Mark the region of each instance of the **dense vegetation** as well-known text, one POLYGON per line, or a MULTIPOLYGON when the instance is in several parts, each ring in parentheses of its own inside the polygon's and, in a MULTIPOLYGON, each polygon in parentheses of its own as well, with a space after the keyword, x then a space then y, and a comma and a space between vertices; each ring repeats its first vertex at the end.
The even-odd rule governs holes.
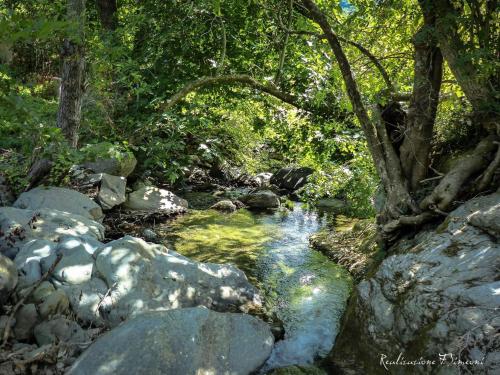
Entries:
POLYGON ((313 167, 316 172, 302 194, 311 201, 327 195, 349 199, 353 215, 374 216, 371 200, 378 186, 386 199, 378 219, 388 239, 406 225, 419 225, 450 210, 457 201, 494 188, 498 183, 499 152, 498 91, 498 23, 497 0, 353 0, 347 1, 273 0, 211 1, 51 0, 1 0, 0 5, 0 141, 2 169, 18 191, 28 186, 28 171, 39 160, 53 161, 49 183, 62 184, 70 166, 85 157, 89 145, 108 141, 117 150, 130 150, 140 159, 136 177, 152 177, 163 183, 181 185, 195 167, 210 170, 228 171, 233 168, 251 174, 292 164, 313 167), (449 162, 452 156, 476 147, 472 157, 455 164, 449 162))

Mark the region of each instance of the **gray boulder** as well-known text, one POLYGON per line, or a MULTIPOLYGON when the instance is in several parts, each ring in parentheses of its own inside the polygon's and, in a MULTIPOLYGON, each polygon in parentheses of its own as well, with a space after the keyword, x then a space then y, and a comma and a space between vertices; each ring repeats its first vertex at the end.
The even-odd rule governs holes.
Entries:
POLYGON ((89 374, 102 375, 142 374, 146 375, 177 374, 193 375, 198 374, 249 374, 259 369, 271 353, 274 339, 267 324, 251 316, 244 314, 219 313, 203 308, 189 308, 166 311, 145 313, 132 320, 126 322, 95 341, 77 360, 68 372, 69 375, 85 375, 89 374))
POLYGON ((89 339, 89 335, 74 321, 61 317, 59 317, 52 320, 43 322, 37 325, 34 329, 34 336, 39 346, 62 343, 71 344, 85 344, 89 339))
POLYGON ((244 273, 231 265, 223 265, 195 262, 159 245, 147 243, 141 239, 128 236, 112 241, 96 253, 96 269, 111 290, 109 294, 111 300, 110 307, 102 312, 112 326, 145 311, 161 309, 172 309, 202 305, 224 311, 231 309, 243 309, 260 304, 260 298, 256 290, 248 281, 244 273))
POLYGON ((101 176, 99 192, 97 196, 98 201, 101 206, 104 210, 108 210, 125 202, 126 200, 125 192, 126 190, 126 177, 115 176, 104 173, 102 173, 101 176))
POLYGON ((272 173, 267 172, 263 172, 254 176, 252 179, 257 186, 262 187, 268 186, 270 185, 270 181, 273 175, 272 173))
POLYGON ((19 309, 16 314, 15 317, 16 322, 14 328, 14 335, 18 341, 28 340, 33 337, 33 330, 36 325, 39 321, 39 316, 36 308, 34 304, 26 304, 19 309))
POLYGON ((210 207, 212 209, 223 212, 233 212, 237 210, 238 209, 236 205, 230 200, 223 200, 216 203, 210 207))
POLYGON ((56 283, 56 287, 63 290, 68 297, 71 309, 79 320, 95 327, 101 327, 105 325, 105 321, 101 315, 100 308, 111 308, 111 298, 106 296, 108 289, 108 287, 104 281, 96 277, 94 277, 87 282, 81 284, 73 285, 64 284, 60 283, 56 283))
POLYGON ((87 154, 92 155, 103 155, 83 163, 84 167, 91 170, 96 173, 106 173, 111 175, 128 177, 133 171, 137 165, 137 161, 134 155, 130 152, 121 151, 111 144, 103 142, 98 144, 87 146, 86 149, 87 154))
POLYGON ((293 168, 289 167, 287 168, 283 168, 274 174, 270 179, 270 183, 277 186, 282 189, 285 189, 291 192, 296 190, 302 187, 307 183, 307 179, 314 171, 313 169, 305 167, 299 168, 293 168))
POLYGON ((22 209, 11 207, 0 207, 0 250, 10 258, 14 258, 18 252, 25 244, 34 239, 43 239, 49 241, 57 241, 62 237, 66 235, 80 236, 87 235, 102 241, 104 237, 104 227, 100 223, 78 215, 46 208, 42 208, 35 210, 22 209))
POLYGON ((9 295, 13 291, 17 284, 18 280, 18 275, 16 267, 12 260, 0 254, 0 305, 6 302, 9 295))
MULTIPOLYGON (((479 361, 483 364, 467 366, 469 373, 500 374, 500 342, 499 329, 500 283, 499 279, 500 259, 500 245, 492 235, 498 236, 497 221, 500 209, 500 193, 490 195, 472 199, 450 213, 444 223, 434 231, 421 232, 414 240, 402 242, 391 250, 394 254, 383 261, 374 275, 360 283, 352 300, 346 322, 337 340, 332 359, 336 364, 359 363, 367 373, 386 373, 380 365, 380 353, 387 355, 388 360, 397 358, 400 352, 408 360, 422 357, 439 361, 438 353, 449 353, 447 365, 453 360, 479 361)), ((439 373, 454 374, 463 373, 461 366, 451 365, 442 367, 424 366, 411 367, 415 374, 439 373)), ((399 373, 404 370, 391 367, 390 372, 399 373)))
POLYGON ((170 191, 151 186, 143 186, 143 187, 129 194, 124 205, 128 210, 135 210, 155 212, 161 212, 169 214, 173 214, 183 212, 187 209, 188 205, 187 201, 177 196, 170 191))
POLYGON ((239 199, 248 206, 252 208, 260 208, 264 209, 269 208, 276 208, 280 206, 280 199, 276 194, 269 190, 262 190, 253 192, 239 199))
POLYGON ((45 208, 52 209, 82 216, 92 220, 101 221, 104 216, 101 207, 85 195, 70 189, 55 187, 38 187, 21 194, 18 199, 14 202, 14 207, 24 209, 37 210, 41 208, 45 208))
POLYGON ((38 310, 42 319, 46 319, 52 316, 59 314, 66 314, 69 310, 69 302, 68 298, 63 290, 57 290, 45 297, 38 307, 38 310))

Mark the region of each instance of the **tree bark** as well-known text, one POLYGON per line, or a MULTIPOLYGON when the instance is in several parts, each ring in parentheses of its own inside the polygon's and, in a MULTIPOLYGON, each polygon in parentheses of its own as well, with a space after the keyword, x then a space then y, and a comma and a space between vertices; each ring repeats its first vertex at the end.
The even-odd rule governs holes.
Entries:
POLYGON ((77 33, 70 39, 65 39, 63 43, 62 57, 63 59, 59 106, 57 116, 57 126, 61 129, 63 134, 68 142, 72 147, 76 147, 78 140, 78 134, 81 118, 81 110, 84 80, 84 68, 85 64, 83 43, 84 39, 83 29, 84 25, 85 4, 85 0, 68 0, 68 20, 76 25, 77 33))
POLYGON ((109 31, 114 31, 118 25, 117 12, 117 5, 116 0, 97 0, 97 5, 99 17, 103 28, 109 31))
POLYGON ((374 109, 374 123, 372 122, 364 105, 349 63, 338 38, 331 28, 327 19, 312 0, 302 0, 302 4, 308 11, 308 17, 320 26, 338 62, 351 104, 366 137, 368 146, 378 173, 387 195, 387 199, 384 211, 379 219, 382 223, 400 216, 400 215, 418 212, 418 209, 409 193, 399 160, 385 128, 379 113, 374 109))
POLYGON ((414 78, 413 91, 408 110, 404 140, 400 150, 400 155, 403 171, 409 182, 411 190, 415 192, 419 189, 421 180, 425 179, 429 169, 432 140, 442 78, 443 57, 432 36, 432 24, 427 24, 415 35, 414 42, 415 51, 414 64, 414 78))
POLYGON ((435 34, 443 55, 457 81, 476 113, 488 118, 493 104, 495 103, 494 96, 487 79, 482 77, 474 63, 472 53, 468 50, 459 33, 459 29, 457 21, 460 15, 454 8, 450 0, 419 0, 420 4, 425 20, 435 18, 435 34))

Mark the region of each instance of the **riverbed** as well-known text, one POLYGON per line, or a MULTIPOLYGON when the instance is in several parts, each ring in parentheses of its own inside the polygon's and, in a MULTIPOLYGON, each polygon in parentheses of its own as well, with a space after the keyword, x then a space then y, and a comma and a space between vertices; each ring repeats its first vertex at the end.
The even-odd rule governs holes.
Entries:
POLYGON ((298 364, 309 364, 329 353, 333 346, 352 285, 350 274, 343 268, 309 247, 309 236, 333 222, 331 215, 307 208, 296 202, 291 209, 261 212, 253 212, 243 209, 231 214, 222 213, 212 210, 195 210, 161 228, 157 228, 167 239, 172 248, 184 255, 204 262, 231 263, 244 270, 250 281, 259 288, 264 298, 267 313, 275 316, 282 322, 285 331, 284 338, 276 343, 273 351, 262 372, 275 368, 298 364))

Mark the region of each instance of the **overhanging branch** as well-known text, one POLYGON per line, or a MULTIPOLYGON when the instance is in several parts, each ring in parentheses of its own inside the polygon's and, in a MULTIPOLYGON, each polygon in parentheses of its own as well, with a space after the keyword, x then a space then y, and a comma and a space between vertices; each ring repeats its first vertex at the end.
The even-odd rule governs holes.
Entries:
MULTIPOLYGON (((190 93, 206 87, 221 85, 241 85, 249 87, 265 93, 297 108, 313 113, 317 112, 323 114, 333 113, 334 109, 326 106, 328 108, 319 108, 303 102, 293 95, 282 91, 272 83, 262 83, 249 75, 243 74, 236 74, 234 75, 226 75, 210 77, 202 77, 187 84, 160 106, 159 111, 164 112, 172 108, 190 93)), ((337 114, 337 117, 342 117, 342 114, 337 114)))

